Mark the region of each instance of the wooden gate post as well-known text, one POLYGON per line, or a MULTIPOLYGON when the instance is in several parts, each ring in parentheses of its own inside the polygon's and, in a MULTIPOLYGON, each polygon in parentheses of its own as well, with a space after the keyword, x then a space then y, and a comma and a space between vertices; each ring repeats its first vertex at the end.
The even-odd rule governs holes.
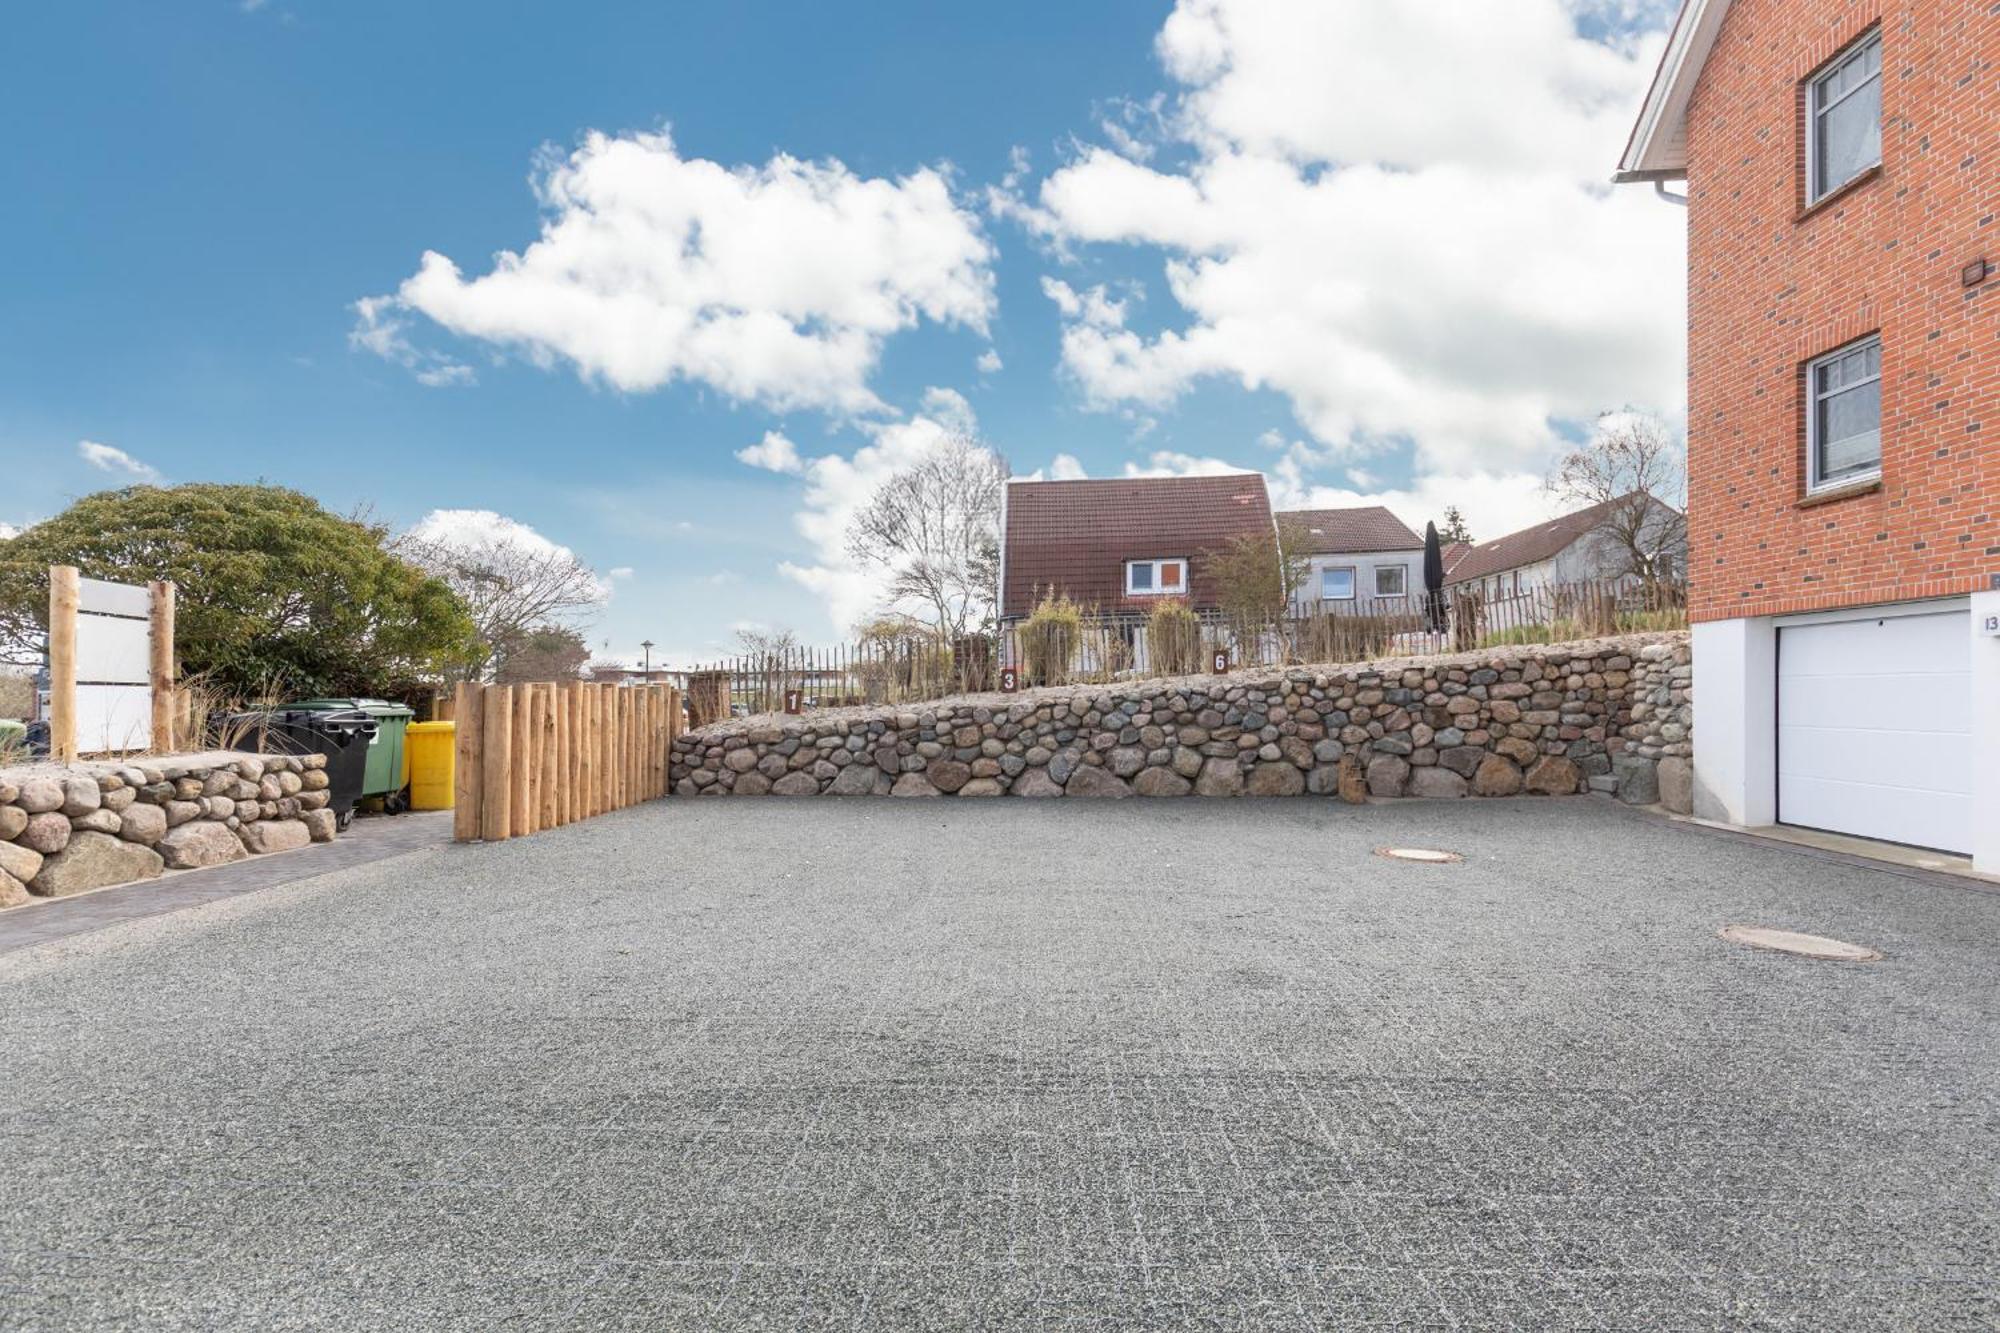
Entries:
POLYGON ((50 602, 48 636, 48 653, 50 672, 50 754, 57 762, 70 763, 77 759, 76 672, 77 617, 80 604, 80 572, 73 566, 50 567, 50 602))
POLYGON ((172 753, 181 742, 176 734, 176 684, 175 633, 176 587, 172 582, 160 580, 149 583, 150 630, 151 749, 156 753, 172 753))

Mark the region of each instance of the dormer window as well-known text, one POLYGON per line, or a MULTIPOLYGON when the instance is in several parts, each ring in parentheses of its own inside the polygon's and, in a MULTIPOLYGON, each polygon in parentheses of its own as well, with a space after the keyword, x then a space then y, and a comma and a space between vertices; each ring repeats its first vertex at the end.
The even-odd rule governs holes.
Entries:
POLYGON ((1126 593, 1131 596, 1157 596, 1184 595, 1187 591, 1187 560, 1182 557, 1165 557, 1126 562, 1126 593))
POLYGON ((1807 164, 1806 201, 1810 206, 1881 162, 1881 36, 1878 30, 1861 40, 1810 81, 1807 91, 1807 164))

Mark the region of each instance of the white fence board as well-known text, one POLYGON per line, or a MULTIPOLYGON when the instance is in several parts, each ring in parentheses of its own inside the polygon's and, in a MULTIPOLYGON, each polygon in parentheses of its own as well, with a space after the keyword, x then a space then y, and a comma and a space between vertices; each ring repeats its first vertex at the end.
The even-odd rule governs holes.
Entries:
POLYGON ((81 577, 79 581, 80 601, 80 612, 87 613, 145 618, 150 615, 150 589, 145 585, 128 585, 81 577))
POLYGON ((85 614, 77 617, 77 677, 79 681, 106 684, 148 685, 150 681, 150 626, 146 621, 85 614))
POLYGON ((79 685, 76 691, 78 751, 84 754, 145 749, 151 745, 151 691, 146 685, 79 685))

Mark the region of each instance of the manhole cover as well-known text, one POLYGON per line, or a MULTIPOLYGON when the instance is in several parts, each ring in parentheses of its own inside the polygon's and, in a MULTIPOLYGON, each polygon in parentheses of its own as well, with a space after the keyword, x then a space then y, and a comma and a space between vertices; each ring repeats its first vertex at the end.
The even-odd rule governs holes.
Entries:
POLYGON ((1732 924, 1718 932, 1721 939, 1760 949, 1789 953, 1823 960, 1856 962, 1875 961, 1883 957, 1879 951, 1834 939, 1774 928, 1732 924))
POLYGON ((1374 854, 1382 858, 1428 864, 1444 864, 1462 861, 1462 855, 1454 852, 1436 849, 1395 847, 1376 848, 1374 854))

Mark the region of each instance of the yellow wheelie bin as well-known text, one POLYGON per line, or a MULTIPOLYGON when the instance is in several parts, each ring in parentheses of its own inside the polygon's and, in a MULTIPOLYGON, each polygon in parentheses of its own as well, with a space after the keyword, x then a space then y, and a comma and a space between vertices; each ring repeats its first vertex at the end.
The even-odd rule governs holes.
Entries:
POLYGON ((407 726, 405 744, 406 779, 412 810, 450 810, 454 803, 455 727, 452 721, 415 722, 407 726))

